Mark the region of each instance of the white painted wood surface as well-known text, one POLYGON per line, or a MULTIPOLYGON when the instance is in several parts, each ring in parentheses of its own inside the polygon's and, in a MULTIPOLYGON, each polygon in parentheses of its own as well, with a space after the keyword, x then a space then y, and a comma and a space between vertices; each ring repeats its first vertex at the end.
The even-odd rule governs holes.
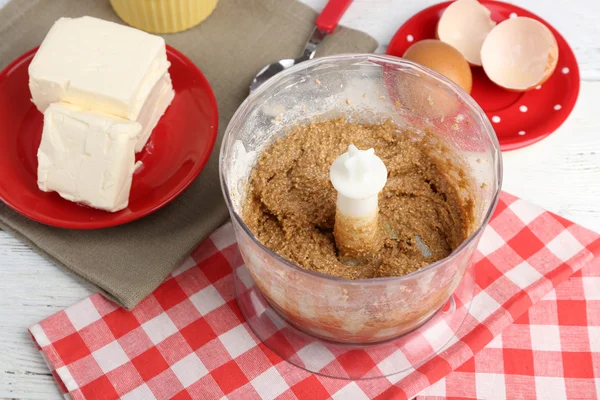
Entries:
MULTIPOLYGON (((553 135, 541 142, 525 149, 504 153, 505 180, 504 189, 523 198, 539 204, 593 230, 600 231, 600 26, 600 3, 596 0, 519 0, 518 5, 534 12, 554 25, 566 38, 575 51, 581 69, 582 83, 578 104, 567 122, 553 135)), ((29 337, 27 330, 29 326, 91 294, 92 290, 73 277, 63 272, 5 232, 0 231, 0 398, 53 399, 61 397, 51 376, 29 337)), ((379 52, 384 51, 394 32, 407 18, 422 9, 437 2, 436 0, 355 0, 341 21, 345 25, 368 32, 380 42, 379 52)), ((301 0, 318 10, 322 9, 327 0, 301 0)), ((1 7, 10 0, 0 0, 1 7)))

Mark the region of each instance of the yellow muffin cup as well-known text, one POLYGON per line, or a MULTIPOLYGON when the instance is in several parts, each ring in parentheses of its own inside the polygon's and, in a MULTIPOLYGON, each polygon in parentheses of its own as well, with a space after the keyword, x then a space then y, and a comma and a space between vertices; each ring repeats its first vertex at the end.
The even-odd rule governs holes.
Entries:
POLYGON ((186 30, 198 24, 207 18, 214 10, 217 4, 218 0, 110 0, 111 5, 119 17, 128 24, 136 28, 152 33, 173 33, 186 30))

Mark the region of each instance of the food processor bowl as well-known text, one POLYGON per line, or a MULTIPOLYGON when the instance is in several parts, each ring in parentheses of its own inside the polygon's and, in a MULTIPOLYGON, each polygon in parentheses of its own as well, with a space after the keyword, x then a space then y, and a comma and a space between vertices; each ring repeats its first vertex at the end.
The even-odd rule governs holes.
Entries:
POLYGON ((448 79, 424 67, 396 57, 367 54, 327 56, 302 63, 275 76, 248 97, 233 116, 226 130, 220 154, 220 175, 222 187, 242 257, 249 276, 268 304, 288 323, 311 336, 332 342, 359 345, 381 342, 398 337, 419 327, 446 304, 472 262, 477 245, 497 203, 500 192, 502 173, 501 154, 497 138, 485 114, 469 95, 448 79), (415 140, 427 140, 434 156, 450 162, 452 166, 441 172, 460 184, 459 197, 473 208, 473 217, 468 238, 448 256, 405 276, 355 280, 347 280, 306 270, 275 253, 260 242, 244 222, 243 211, 250 174, 261 152, 296 125, 342 116, 353 121, 376 123, 391 119, 401 128, 409 129, 415 140))

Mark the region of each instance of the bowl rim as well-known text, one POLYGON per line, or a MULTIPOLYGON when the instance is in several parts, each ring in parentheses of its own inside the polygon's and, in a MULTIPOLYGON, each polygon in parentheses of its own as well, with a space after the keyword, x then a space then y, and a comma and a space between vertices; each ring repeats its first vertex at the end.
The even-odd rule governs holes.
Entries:
POLYGON ((472 97, 456 84, 444 76, 424 66, 399 57, 381 54, 359 53, 355 54, 340 54, 313 59, 295 65, 279 73, 253 91, 241 104, 231 118, 228 124, 221 143, 219 157, 219 173, 221 189, 231 216, 258 247, 287 267, 304 274, 329 281, 351 285, 372 285, 392 281, 409 280, 436 269, 457 258, 462 251, 477 239, 487 226, 496 208, 500 197, 503 179, 503 160, 498 139, 490 122, 485 113, 472 97), (375 64, 388 63, 409 68, 415 70, 435 79, 448 87, 455 93, 470 107, 475 111, 480 122, 488 133, 491 139, 496 167, 497 179, 495 191, 484 217, 475 231, 447 256, 415 271, 401 276, 366 278, 351 280, 304 269, 262 244, 245 223, 242 217, 235 211, 223 168, 223 160, 228 137, 231 135, 232 127, 251 102, 263 92, 268 90, 281 80, 302 70, 310 68, 323 63, 341 61, 365 61, 374 62, 375 64))

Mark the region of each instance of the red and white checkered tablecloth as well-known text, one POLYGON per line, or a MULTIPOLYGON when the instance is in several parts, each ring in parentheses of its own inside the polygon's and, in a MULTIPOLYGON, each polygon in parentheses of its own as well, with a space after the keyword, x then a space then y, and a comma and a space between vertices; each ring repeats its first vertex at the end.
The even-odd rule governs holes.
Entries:
POLYGON ((595 399, 600 398, 600 269, 598 265, 588 264, 545 296, 473 357, 450 374, 425 390, 417 398, 421 400, 431 400, 443 398, 484 399, 595 399))
MULTIPOLYGON (((240 261, 231 226, 226 224, 199 246, 186 261, 152 294, 131 311, 124 310, 97 294, 58 313, 31 327, 30 331, 65 396, 75 399, 275 399, 386 399, 485 398, 596 399, 600 396, 600 236, 504 192, 495 214, 481 241, 476 258, 476 285, 473 300, 459 337, 444 351, 416 369, 383 378, 357 381, 329 378, 309 373, 282 360, 256 339, 245 322, 236 303, 231 274, 240 261)), ((405 350, 399 346, 388 354, 351 350, 346 353, 323 352, 323 363, 341 370, 350 368, 385 374, 393 357, 406 357, 405 350)), ((290 351, 300 356, 311 350, 290 342, 290 351)), ((426 346, 429 336, 423 335, 421 339, 426 346)))

